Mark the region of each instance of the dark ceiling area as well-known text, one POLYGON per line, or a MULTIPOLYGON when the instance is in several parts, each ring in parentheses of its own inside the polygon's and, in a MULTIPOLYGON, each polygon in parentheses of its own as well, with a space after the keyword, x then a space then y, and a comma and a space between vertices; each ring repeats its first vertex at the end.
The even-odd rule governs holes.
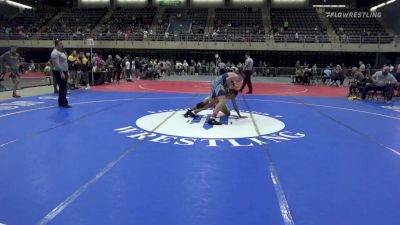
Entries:
POLYGON ((369 8, 384 2, 389 1, 387 0, 356 0, 356 6, 359 8, 369 8))
POLYGON ((15 0, 13 1, 17 2, 38 8, 43 5, 47 5, 55 7, 68 7, 73 5, 73 1, 75 0, 15 0))

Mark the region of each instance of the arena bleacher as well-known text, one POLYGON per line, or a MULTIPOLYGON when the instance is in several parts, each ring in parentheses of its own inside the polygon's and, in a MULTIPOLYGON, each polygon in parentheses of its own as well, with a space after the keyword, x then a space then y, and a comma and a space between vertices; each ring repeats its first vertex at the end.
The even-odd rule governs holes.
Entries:
POLYGON ((107 9, 102 8, 100 9, 71 9, 62 13, 56 22, 50 26, 45 29, 41 34, 42 38, 54 39, 56 37, 61 38, 61 36, 55 34, 69 34, 70 39, 81 39, 90 34, 95 27, 107 11, 107 9))
POLYGON ((262 41, 265 33, 264 26, 262 19, 262 13, 260 8, 249 8, 236 8, 235 9, 219 8, 215 9, 214 34, 218 40, 218 36, 222 36, 229 41, 245 41, 250 39, 243 38, 246 36, 249 37, 253 36, 252 41, 262 41))
MULTIPOLYGON (((88 38, 100 41, 127 41, 137 46, 140 41, 144 49, 100 49, 96 51, 102 55, 114 54, 131 55, 129 51, 134 51, 136 55, 143 56, 150 55, 155 58, 164 58, 194 60, 199 61, 204 59, 208 62, 214 61, 215 49, 222 55, 224 61, 238 62, 243 59, 243 55, 240 51, 250 48, 258 66, 265 66, 264 62, 273 67, 293 67, 295 61, 301 60, 310 65, 315 63, 320 68, 333 64, 355 65, 360 60, 373 64, 377 57, 376 53, 357 52, 353 56, 351 52, 344 53, 337 49, 337 44, 383 44, 390 43, 395 47, 396 41, 396 33, 387 31, 380 20, 366 17, 360 18, 346 18, 324 17, 325 12, 367 12, 367 9, 351 8, 329 9, 320 10, 310 7, 293 8, 287 7, 225 7, 207 8, 198 6, 194 7, 159 7, 154 5, 138 7, 93 7, 83 8, 75 7, 69 8, 24 10, 11 17, 1 21, 0 39, 19 40, 52 40, 56 39, 69 40, 84 40, 88 38), (282 51, 274 46, 287 46, 280 43, 289 43, 293 46, 287 51, 282 51), (321 51, 315 49, 325 44, 333 48, 321 51), (191 49, 194 45, 199 46, 202 41, 206 46, 205 50, 198 47, 191 49), (309 50, 305 44, 312 44, 314 51, 309 50), (264 50, 252 47, 253 42, 264 50), (164 50, 156 49, 161 42, 164 50), (241 43, 247 43, 246 48, 240 48, 241 43), (142 41, 155 42, 159 43, 143 43, 142 41), (175 45, 173 50, 169 45, 175 45), (181 43, 167 43, 168 41, 181 43), (178 45, 184 47, 176 49, 178 45), (218 48, 211 49, 218 44, 218 48)), ((32 49, 28 51, 22 50, 26 58, 44 63, 48 56, 32 49)), ((362 48, 361 45, 353 45, 353 48, 362 48)), ((346 49, 346 45, 342 45, 341 49, 346 49)), ((88 47, 82 44, 80 48, 88 47)))
MULTIPOLYGON (((130 40, 141 41, 145 40, 192 41, 247 42, 266 42, 264 41, 303 43, 327 43, 338 40, 343 43, 390 43, 396 40, 393 35, 388 33, 376 18, 343 18, 330 17, 327 21, 331 26, 331 34, 335 33, 336 37, 328 37, 328 26, 322 22, 320 16, 314 8, 274 8, 264 11, 260 8, 242 7, 238 8, 220 8, 212 9, 212 18, 208 8, 166 8, 162 10, 154 6, 138 8, 125 8, 119 7, 115 9, 99 8, 83 8, 61 9, 60 13, 56 9, 36 10, 25 10, 4 22, 0 34, 2 39, 35 39, 52 40, 56 38, 75 40, 85 39, 89 37, 101 40, 130 40), (264 25, 263 18, 263 13, 270 18, 270 23, 264 25)), ((356 10, 360 12, 368 12, 364 9, 344 9, 326 9, 330 12, 352 12, 356 10)))
POLYGON ((272 26, 275 42, 330 42, 326 37, 327 34, 326 29, 323 25, 315 9, 271 9, 271 16, 272 26), (287 21, 287 27, 284 26, 287 21))
POLYGON ((182 40, 182 37, 186 37, 186 40, 191 41, 194 37, 198 37, 198 35, 204 34, 206 26, 208 15, 208 9, 204 8, 166 8, 161 18, 158 22, 157 34, 165 35, 165 39, 172 40, 182 40), (194 34, 196 35, 189 35, 194 34))
MULTIPOLYGON (((392 41, 392 38, 387 38, 388 34, 377 19, 373 17, 328 17, 335 31, 339 35, 341 42, 356 43, 360 42, 365 43, 388 43, 392 41)), ((363 12, 367 13, 370 11, 366 9, 330 9, 329 12, 339 12, 343 13, 358 12, 363 12)))
POLYGON ((30 38, 39 31, 39 29, 43 27, 52 17, 56 15, 57 11, 53 9, 45 10, 29 10, 27 9, 19 13, 12 18, 6 23, 4 25, 4 30, 9 38, 12 34, 15 38, 22 39, 26 39, 30 38))
MULTIPOLYGON (((145 8, 135 8, 127 9, 119 8, 115 9, 109 20, 105 21, 100 27, 99 32, 105 34, 106 38, 112 39, 113 34, 117 34, 117 40, 124 40, 127 33, 131 34, 125 38, 131 39, 133 37, 139 37, 143 36, 143 31, 149 30, 152 24, 157 13, 157 8, 151 7, 147 7, 145 8)), ((133 40, 142 40, 137 38, 133 40)))

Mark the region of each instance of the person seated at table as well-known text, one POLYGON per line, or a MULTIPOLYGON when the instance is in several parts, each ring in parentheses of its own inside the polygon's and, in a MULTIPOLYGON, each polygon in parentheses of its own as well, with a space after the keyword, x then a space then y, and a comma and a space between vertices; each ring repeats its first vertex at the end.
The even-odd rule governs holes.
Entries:
POLYGON ((361 92, 363 90, 364 86, 363 80, 365 80, 365 77, 357 67, 353 67, 352 70, 352 75, 353 79, 349 84, 349 92, 348 96, 354 96, 361 92))
POLYGON ((337 66, 333 72, 331 76, 332 76, 331 81, 332 79, 332 85, 339 86, 339 87, 343 85, 346 76, 345 73, 346 69, 342 69, 340 65, 337 65, 337 66), (338 85, 337 81, 341 82, 338 85))
POLYGON ((394 88, 396 84, 397 86, 397 81, 393 75, 389 72, 390 68, 388 66, 384 66, 386 67, 383 67, 382 71, 377 71, 372 77, 372 83, 367 83, 364 89, 363 88, 362 98, 364 101, 369 91, 379 91, 384 92, 387 100, 387 103, 391 103, 394 92, 394 88))

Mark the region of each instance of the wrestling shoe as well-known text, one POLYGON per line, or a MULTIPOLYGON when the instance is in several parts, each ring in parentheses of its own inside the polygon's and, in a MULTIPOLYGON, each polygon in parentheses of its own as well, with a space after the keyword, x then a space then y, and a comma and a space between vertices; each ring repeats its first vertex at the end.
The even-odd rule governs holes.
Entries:
POLYGON ((187 111, 184 115, 185 118, 189 117, 189 116, 194 118, 198 116, 191 111, 192 110, 187 110, 187 111))
POLYGON ((208 124, 211 125, 222 125, 222 123, 218 121, 217 121, 213 118, 212 118, 208 120, 208 124))

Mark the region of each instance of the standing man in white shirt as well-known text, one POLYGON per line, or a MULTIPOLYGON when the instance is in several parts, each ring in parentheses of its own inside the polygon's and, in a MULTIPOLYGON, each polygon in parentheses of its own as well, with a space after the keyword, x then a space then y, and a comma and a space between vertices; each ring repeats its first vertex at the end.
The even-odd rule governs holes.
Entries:
POLYGON ((245 75, 242 86, 240 90, 240 92, 242 92, 246 84, 248 85, 249 90, 250 91, 246 93, 248 94, 252 94, 252 89, 251 76, 253 72, 254 61, 253 60, 250 56, 249 52, 248 51, 245 55, 246 58, 243 71, 244 77, 245 75))
POLYGON ((67 91, 68 69, 68 65, 67 56, 64 52, 64 48, 63 44, 61 40, 55 40, 55 47, 52 52, 51 55, 50 59, 53 66, 53 75, 54 73, 56 79, 59 86, 59 91, 58 106, 60 107, 67 108, 71 108, 66 97, 67 95, 67 91))
POLYGON ((189 65, 186 60, 184 60, 183 65, 184 75, 188 75, 188 69, 189 65))
POLYGON ((131 76, 131 63, 128 57, 126 56, 125 55, 124 62, 124 70, 125 78, 128 82, 131 76))

